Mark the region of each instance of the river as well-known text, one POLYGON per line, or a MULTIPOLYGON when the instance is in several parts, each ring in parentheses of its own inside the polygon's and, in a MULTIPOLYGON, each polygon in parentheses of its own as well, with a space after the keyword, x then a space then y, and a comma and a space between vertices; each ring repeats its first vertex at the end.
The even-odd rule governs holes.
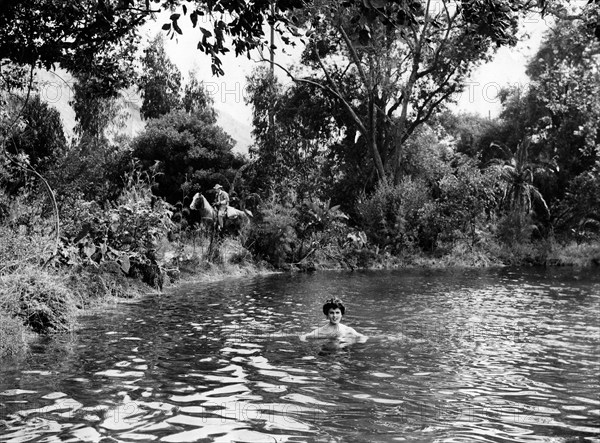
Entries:
POLYGON ((39 339, 24 359, 3 361, 0 370, 0 441, 5 442, 442 442, 600 442, 600 276, 597 270, 496 269, 492 270, 420 270, 353 272, 328 272, 235 279, 209 284, 188 284, 166 294, 118 304, 82 318, 80 328, 70 335, 39 339), (321 309, 324 300, 332 296, 342 297, 347 309, 343 323, 370 337, 367 342, 343 346, 336 342, 317 340, 301 341, 295 336, 325 322, 321 309))

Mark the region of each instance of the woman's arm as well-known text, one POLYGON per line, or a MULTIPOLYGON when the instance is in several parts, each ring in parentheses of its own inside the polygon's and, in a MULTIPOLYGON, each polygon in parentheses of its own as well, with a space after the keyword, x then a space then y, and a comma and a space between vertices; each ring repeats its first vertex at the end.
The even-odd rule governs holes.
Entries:
POLYGON ((319 335, 321 328, 316 328, 316 329, 312 331, 309 333, 301 335, 299 337, 301 341, 305 341, 310 338, 310 339, 319 338, 319 335))
POLYGON ((359 342, 363 342, 367 341, 369 337, 362 334, 356 331, 354 328, 350 327, 346 327, 345 332, 348 336, 352 336, 354 338, 359 342))

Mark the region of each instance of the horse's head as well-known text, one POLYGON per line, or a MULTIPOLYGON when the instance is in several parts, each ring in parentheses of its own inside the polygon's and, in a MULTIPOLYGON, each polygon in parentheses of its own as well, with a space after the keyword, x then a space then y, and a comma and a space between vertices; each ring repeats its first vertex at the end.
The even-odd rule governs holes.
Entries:
POLYGON ((198 210, 199 209, 198 206, 201 201, 202 197, 203 196, 199 193, 195 193, 197 194, 194 194, 192 201, 190 205, 190 208, 194 210, 198 210))
POLYGON ((214 211, 213 209, 204 196, 200 193, 196 193, 193 197, 192 201, 189 207, 194 210, 199 210, 202 218, 214 218, 214 211))

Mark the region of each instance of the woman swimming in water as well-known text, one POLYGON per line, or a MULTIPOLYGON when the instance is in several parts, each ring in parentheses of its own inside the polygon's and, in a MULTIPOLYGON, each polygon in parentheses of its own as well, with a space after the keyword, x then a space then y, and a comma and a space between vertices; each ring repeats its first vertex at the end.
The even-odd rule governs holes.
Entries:
POLYGON ((326 325, 317 328, 311 332, 300 336, 300 340, 305 341, 306 339, 313 338, 317 339, 321 338, 337 338, 344 341, 350 340, 360 342, 366 341, 368 337, 361 334, 352 328, 340 323, 345 312, 345 307, 340 299, 336 298, 331 299, 327 300, 323 306, 323 312, 329 321, 326 325))

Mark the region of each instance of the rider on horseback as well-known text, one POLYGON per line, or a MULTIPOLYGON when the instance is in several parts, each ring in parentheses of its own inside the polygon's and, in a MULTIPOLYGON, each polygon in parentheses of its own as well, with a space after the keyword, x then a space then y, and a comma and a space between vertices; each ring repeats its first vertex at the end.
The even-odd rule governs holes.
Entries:
POLYGON ((229 204, 229 196, 227 192, 225 192, 220 184, 216 184, 213 189, 216 191, 213 205, 217 213, 218 230, 220 230, 223 228, 224 218, 226 216, 227 208, 229 204))

